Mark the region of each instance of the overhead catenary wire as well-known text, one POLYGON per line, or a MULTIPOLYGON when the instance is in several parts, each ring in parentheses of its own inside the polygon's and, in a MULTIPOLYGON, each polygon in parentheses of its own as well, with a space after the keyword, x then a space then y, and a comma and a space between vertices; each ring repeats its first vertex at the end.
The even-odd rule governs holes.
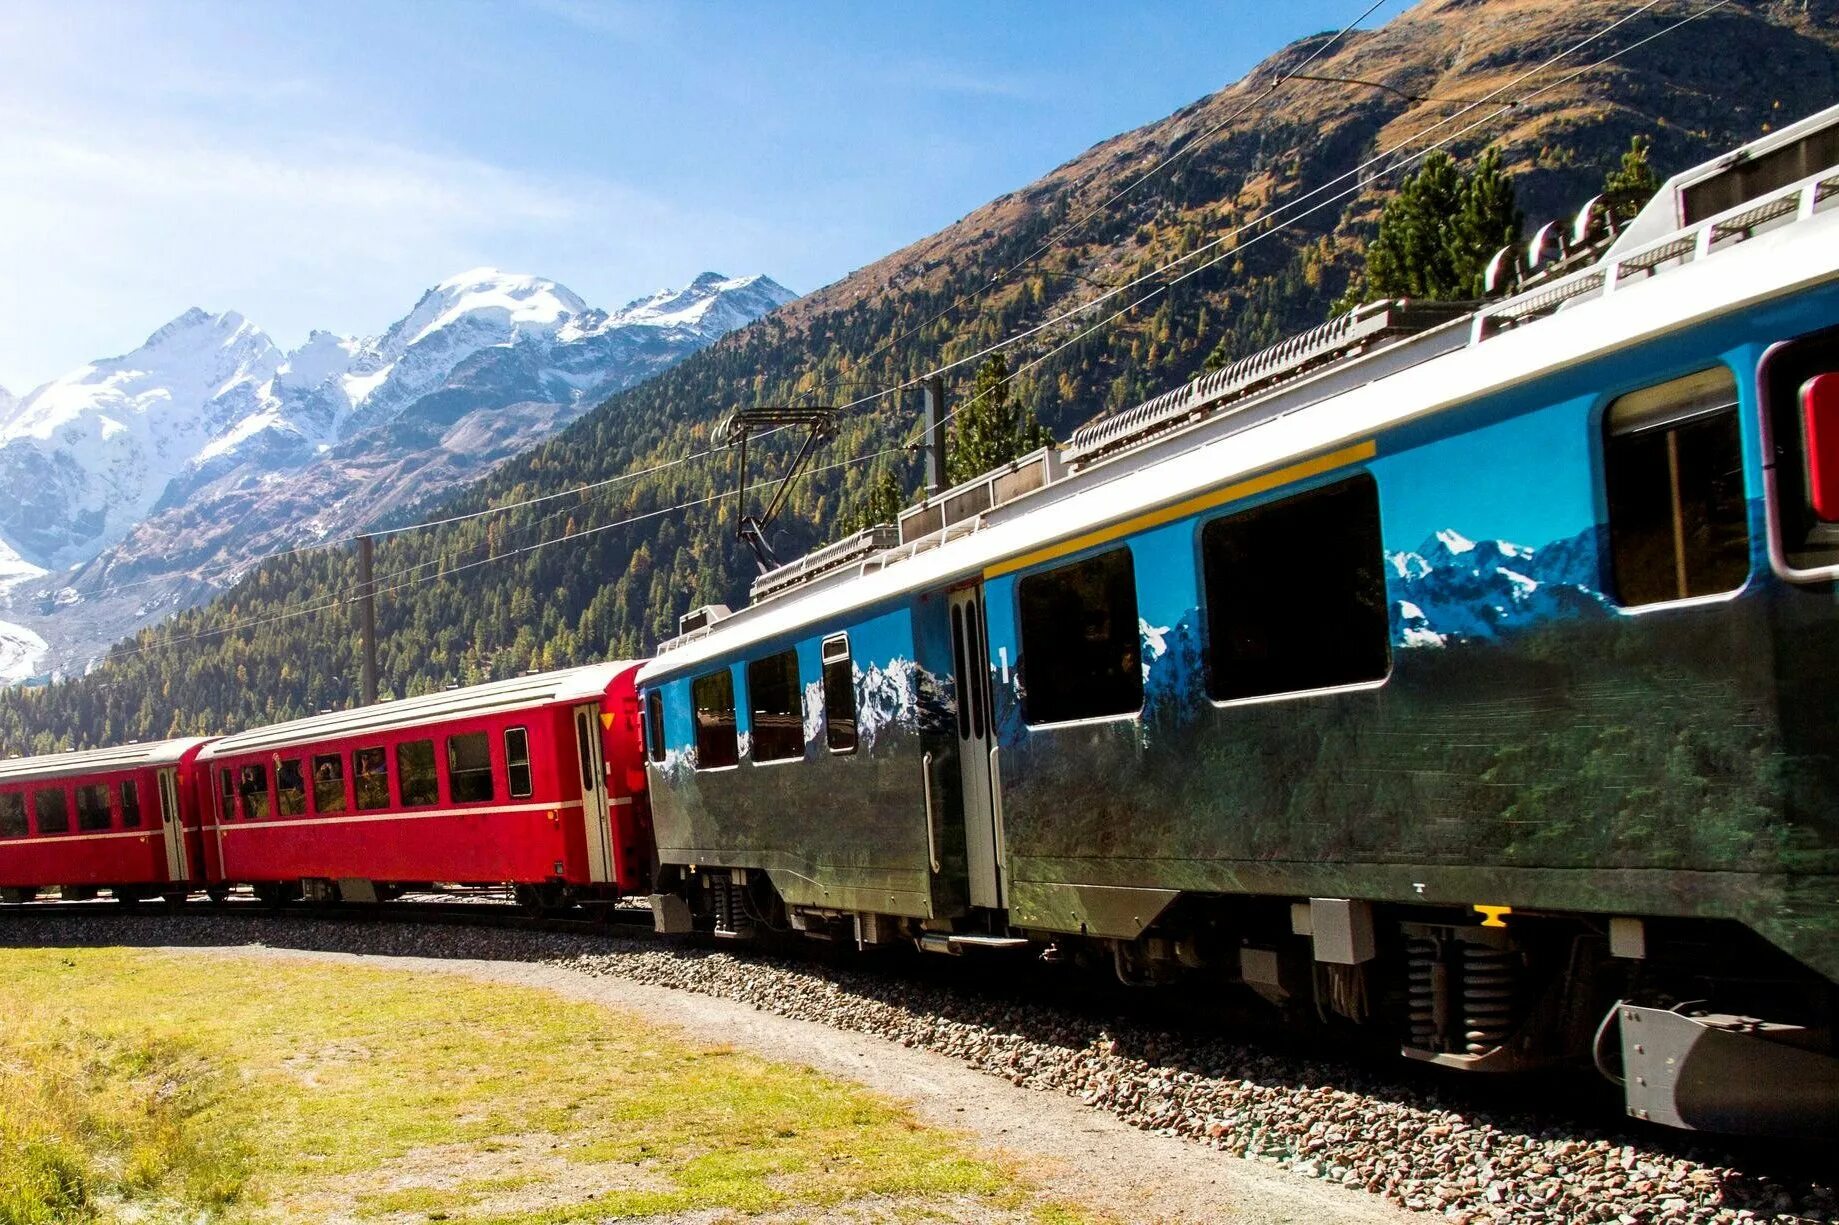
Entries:
MULTIPOLYGON (((1179 283, 1216 265, 1225 259, 1311 215, 1365 189, 1367 181, 1363 180, 1229 250, 1167 282, 1004 376, 988 388, 956 406, 940 423, 947 422, 991 392, 1041 364, 1071 345, 1083 340, 1179 283)), ((1711 4, 1648 36, 1585 65, 1509 103, 1386 168, 1382 173, 1388 173, 1411 165, 1515 107, 1673 31, 1729 5, 1734 0, 1716 0, 1711 4)), ((1621 24, 1656 6, 1663 0, 1650 0, 1646 4, 1582 42, 1552 57, 1539 66, 1497 90, 1496 94, 1523 82, 1558 60, 1606 34, 1621 24)), ((1369 161, 1367 166, 1398 151, 1411 141, 1442 125, 1438 124, 1400 142, 1369 161)), ((1165 271, 1218 244, 1221 239, 1165 266, 1165 271)), ((1319 189, 1301 198, 1306 199, 1319 193, 1319 189)))
MULTIPOLYGON (((1171 164, 1196 152, 1205 140, 1244 116, 1252 106, 1291 80, 1304 79, 1302 69, 1307 68, 1388 1, 1374 0, 1356 17, 1313 50, 1297 67, 1278 74, 1262 93, 1246 100, 1238 110, 1197 135, 1181 135, 1181 147, 1172 151, 1131 182, 1078 216, 1055 226, 1044 241, 1030 253, 998 271, 980 285, 960 292, 954 299, 919 322, 885 340, 860 361, 865 364, 927 328, 966 303, 992 292, 1054 247, 1060 239, 1107 210, 1171 164)), ((801 396, 811 396, 824 389, 834 390, 839 384, 835 379, 820 381, 801 396)))
MULTIPOLYGON (((1356 167, 1254 222, 1245 223, 1203 247, 1099 296, 1048 323, 1065 321, 1117 295, 1214 248, 1253 225, 1267 224, 1275 214, 1320 195, 1326 188, 1343 181, 1400 152, 1411 143, 1476 109, 1506 90, 1520 84, 1660 4, 1663 0, 1650 0, 1582 40, 1561 51, 1486 96, 1464 106, 1462 110, 1394 144, 1356 167)), ((1184 280, 1214 266, 1250 244, 1272 236, 1366 187, 1371 180, 1364 179, 1263 231, 1251 239, 1176 277, 1072 336, 1010 373, 998 386, 1038 366, 1071 345, 1081 341, 1184 280)), ((1390 173, 1415 163, 1495 118, 1584 74, 1731 4, 1733 0, 1716 1, 1637 41, 1592 61, 1448 134, 1444 138, 1385 167, 1380 174, 1390 173)), ((506 552, 443 569, 439 572, 376 590, 374 594, 388 594, 554 545, 573 541, 618 527, 709 504, 729 496, 725 491, 526 545, 506 552)), ((315 605, 113 652, 106 658, 112 660, 167 646, 178 645, 308 615, 347 604, 356 597, 342 595, 315 605)), ((856 455, 800 474, 800 480, 904 451, 906 443, 856 455)), ((939 374, 1038 334, 1047 324, 1034 326, 1001 343, 938 368, 931 374, 939 374)), ((843 405, 839 411, 872 402, 914 384, 914 380, 843 405)), ((944 419, 950 421, 992 388, 955 407, 944 419)), ((713 452, 708 451, 660 466, 667 467, 713 452)), ((764 479, 747 488, 749 492, 773 482, 764 479)), ((609 485, 621 479, 616 477, 582 489, 609 485)), ((531 504, 568 492, 525 501, 531 504)), ((645 474, 647 470, 624 475, 631 479, 645 474)))
MULTIPOLYGON (((1258 239, 1288 227, 1293 221, 1322 210, 1320 204, 1273 227, 1271 221, 1351 178, 1359 178, 1409 144, 1453 122, 1541 72, 1664 2, 1660 0, 1647 0, 1642 5, 1485 95, 1368 159, 1319 186, 1274 208, 1271 212, 1235 226, 1217 238, 1049 318, 966 355, 942 363, 928 371, 840 405, 838 413, 868 405, 995 354, 1086 313, 1129 290, 1135 289, 1259 226, 1270 227, 1257 237, 1226 252, 1229 256, 1258 239)), ((1720 0, 1715 4, 1588 65, 1494 111, 1423 152, 1427 153, 1559 85, 1732 2, 1720 0)), ((1363 189, 1370 180, 1364 178, 1353 188, 1339 193, 1324 203, 1332 203, 1363 189)), ((959 405, 946 419, 959 413, 974 400, 959 405)), ((1372 178, 1399 168, 1395 164, 1379 171, 1372 178)), ((1223 255, 1201 266, 1210 267, 1219 262, 1223 255)), ((1023 372, 1019 370, 1010 373, 1010 379, 1023 372)), ((1119 316, 1113 313, 1106 322, 1119 316)))

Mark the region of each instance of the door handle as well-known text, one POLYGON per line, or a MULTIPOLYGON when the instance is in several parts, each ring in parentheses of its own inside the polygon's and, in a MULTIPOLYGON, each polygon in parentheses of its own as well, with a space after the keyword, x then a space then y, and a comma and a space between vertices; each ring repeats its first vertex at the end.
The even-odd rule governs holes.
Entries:
POLYGON ((997 854, 999 874, 1005 853, 1005 840, 1002 779, 1000 761, 1001 745, 995 745, 989 751, 989 762, 992 815, 995 849, 997 854))
POLYGON ((942 871, 937 844, 931 770, 933 755, 930 751, 922 755, 922 785, 924 797, 927 840, 931 870, 935 875, 942 871))

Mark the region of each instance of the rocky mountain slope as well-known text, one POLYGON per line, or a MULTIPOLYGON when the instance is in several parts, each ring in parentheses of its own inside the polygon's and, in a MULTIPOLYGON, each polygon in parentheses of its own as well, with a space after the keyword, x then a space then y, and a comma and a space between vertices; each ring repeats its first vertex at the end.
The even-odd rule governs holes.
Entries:
MULTIPOLYGON (((1430 140, 1489 115, 1462 107, 1496 89, 1515 103, 1451 143, 1460 158, 1497 144, 1532 224, 1574 212, 1637 134, 1650 137, 1663 175, 1839 98, 1839 0, 1736 0, 1667 35, 1661 30, 1708 5, 1668 0, 1642 13, 1626 0, 1426 0, 1379 29, 1357 32, 1310 64, 1309 73, 1379 83, 1279 80, 1323 44, 1326 34, 1282 49, 1241 80, 1163 120, 1102 142, 1041 179, 781 310, 604 405, 447 503, 463 513, 600 480, 706 448, 716 421, 735 406, 803 396, 845 403, 1054 317, 1110 287, 1222 237, 1230 257, 1084 338, 1073 338, 1111 308, 1043 329, 1011 353, 1014 366, 1045 359, 1016 380, 1016 394, 1061 436, 1092 415, 1145 398, 1195 375, 1210 352, 1237 355, 1320 321, 1356 266, 1381 200, 1397 180, 1377 174, 1401 143, 1436 129, 1430 140), (1300 213, 1351 182, 1360 190, 1255 242, 1228 234, 1290 205, 1300 213), (1050 251, 1014 277, 1001 274, 1046 243, 1050 251)), ((752 566, 732 539, 731 508, 713 499, 730 488, 733 463, 699 460, 573 498, 395 538, 379 549, 378 568, 420 578, 379 602, 384 685, 397 693, 648 649, 692 603, 742 601, 752 566)), ((221 600, 178 617, 84 682, 0 697, 0 745, 36 746, 178 731, 214 731, 352 701, 356 671, 351 617, 335 604, 356 586, 350 551, 328 550, 264 564, 221 600)), ((914 460, 899 452, 833 470, 796 486, 777 545, 782 556, 835 536, 883 463, 915 485, 914 460)), ((917 427, 911 395, 874 400, 849 410, 820 465, 899 446, 917 427)), ((1426 631, 1468 632, 1426 605, 1426 631)), ((964 395, 970 367, 953 372, 947 396, 964 395)), ((1231 37, 1228 18, 1195 37, 1231 37)))
POLYGON ((77 669, 106 643, 220 590, 257 554, 348 533, 477 476, 565 424, 610 393, 635 385, 792 297, 769 278, 704 275, 683 290, 663 290, 609 314, 552 280, 478 268, 439 283, 383 335, 356 339, 318 331, 289 353, 237 313, 184 312, 129 354, 92 363, 0 408, 0 487, 17 495, 0 506, 0 606, 22 631, 44 636, 53 646, 34 661, 16 649, 0 680, 54 668, 77 669))

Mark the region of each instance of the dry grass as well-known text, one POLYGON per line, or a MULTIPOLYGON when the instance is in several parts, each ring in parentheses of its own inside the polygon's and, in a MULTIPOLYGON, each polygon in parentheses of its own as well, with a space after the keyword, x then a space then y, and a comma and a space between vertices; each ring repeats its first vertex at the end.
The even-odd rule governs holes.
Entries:
POLYGON ((1012 1170, 857 1087, 720 1048, 698 1048, 633 1018, 538 991, 350 966, 117 950, 3 950, 0 969, 0 1225, 77 1221, 455 1221, 517 1223, 652 1219, 1079 1221, 1088 1218, 1042 1198, 1012 1170))

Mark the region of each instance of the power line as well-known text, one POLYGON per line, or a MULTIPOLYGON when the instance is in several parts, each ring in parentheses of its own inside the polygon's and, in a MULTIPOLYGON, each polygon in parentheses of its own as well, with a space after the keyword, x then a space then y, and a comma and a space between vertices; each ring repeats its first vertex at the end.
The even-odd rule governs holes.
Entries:
MULTIPOLYGON (((1065 235, 1106 210, 1171 164, 1197 151, 1205 140, 1242 117, 1259 101, 1293 79, 1383 5, 1387 0, 1374 0, 1359 15, 1319 46, 1296 68, 1276 76, 1262 94, 1249 99, 1235 112, 1198 135, 1176 138, 1185 142, 1130 183, 1077 217, 1056 226, 1042 243, 1029 254, 994 274, 981 286, 963 291, 949 303, 918 323, 884 341, 856 364, 870 362, 891 348, 917 334, 969 301, 986 295, 1007 282, 1014 273, 1027 266, 1051 249, 1065 235)), ((816 384, 801 396, 808 397, 825 388, 834 390, 837 385, 833 379, 816 384)))
MULTIPOLYGON (((942 364, 926 372, 867 396, 860 397, 837 407, 840 413, 872 403, 968 364, 978 361, 1088 312, 1112 298, 1148 282, 1260 225, 1266 225, 1282 214, 1321 194, 1339 183, 1362 174, 1406 145, 1443 127, 1572 54, 1660 4, 1663 0, 1648 0, 1644 4, 1581 41, 1552 56, 1534 68, 1447 116, 1312 190, 1284 203, 1265 215, 1235 226, 1217 238, 1061 313, 967 355, 942 364)), ((1731 0, 1721 0, 1716 4, 1578 71, 1587 71, 1727 4, 1731 0)), ((1488 114, 1483 123, 1578 75, 1574 73, 1488 114)), ((1270 230, 1266 234, 1285 228, 1301 217, 1321 211, 1318 205, 1270 230)), ((1439 147, 1480 125, 1471 124, 1432 148, 1439 147)), ((1364 180, 1353 189, 1330 198, 1331 203, 1365 187, 1364 180)), ((1260 235, 1226 253, 1239 250, 1264 236, 1260 235)), ((1217 257, 1201 267, 1209 267, 1218 262, 1217 257)), ((1398 166, 1389 166, 1378 173, 1387 173, 1398 166)))

